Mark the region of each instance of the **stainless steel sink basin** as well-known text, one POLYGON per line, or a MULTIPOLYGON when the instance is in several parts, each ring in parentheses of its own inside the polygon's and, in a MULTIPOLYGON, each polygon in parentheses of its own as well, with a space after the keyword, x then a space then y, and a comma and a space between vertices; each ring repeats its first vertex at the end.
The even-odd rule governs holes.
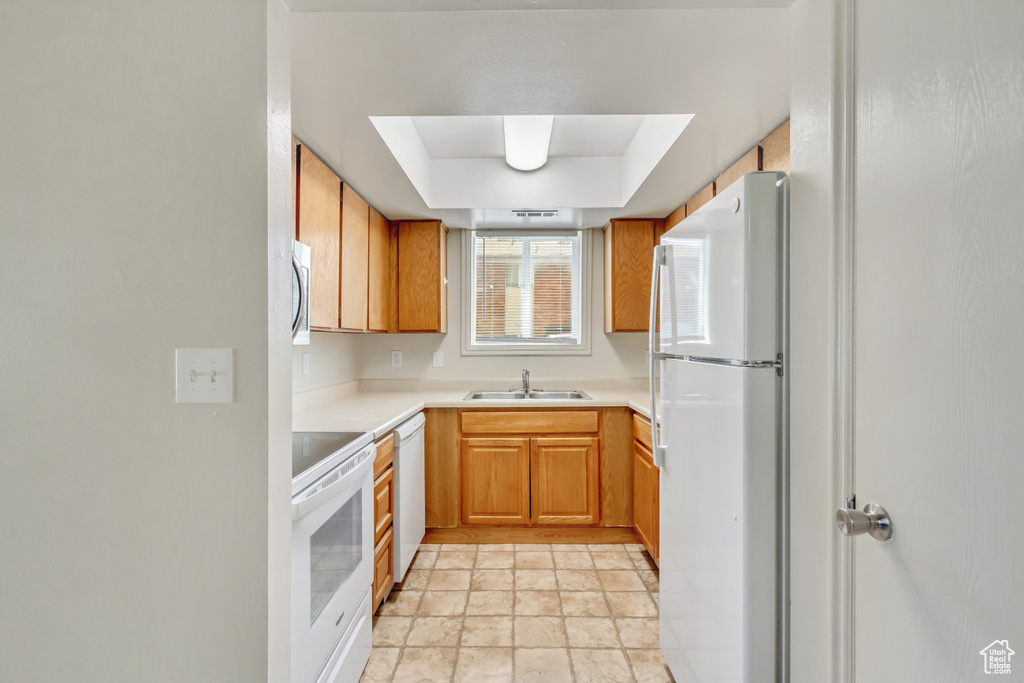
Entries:
POLYGON ((504 400, 527 399, 527 391, 520 390, 492 391, 471 391, 463 400, 504 400))
POLYGON ((531 400, 573 400, 580 399, 591 400, 590 396, 579 390, 565 391, 531 390, 528 392, 521 389, 501 391, 471 391, 463 400, 517 400, 522 399, 531 400))
POLYGON ((549 400, 565 400, 584 399, 589 400, 592 398, 580 390, 562 391, 536 390, 531 390, 528 397, 532 399, 549 400))

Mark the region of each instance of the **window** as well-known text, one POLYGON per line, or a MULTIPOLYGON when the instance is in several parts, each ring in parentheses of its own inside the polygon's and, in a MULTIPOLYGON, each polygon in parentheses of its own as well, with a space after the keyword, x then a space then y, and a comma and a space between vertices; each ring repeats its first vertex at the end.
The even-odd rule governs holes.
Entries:
POLYGON ((504 231, 470 231, 466 250, 467 276, 466 327, 463 352, 470 354, 538 354, 589 353, 583 316, 584 278, 584 232, 580 230, 559 232, 532 230, 504 231))

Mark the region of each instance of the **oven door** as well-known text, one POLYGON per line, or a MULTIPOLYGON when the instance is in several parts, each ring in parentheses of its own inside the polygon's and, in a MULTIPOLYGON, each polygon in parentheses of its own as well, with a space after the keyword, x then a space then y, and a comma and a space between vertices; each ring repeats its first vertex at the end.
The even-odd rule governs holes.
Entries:
POLYGON ((293 497, 292 586, 292 683, 310 683, 314 681, 357 612, 362 598, 372 584, 373 560, 373 522, 372 467, 376 449, 372 444, 293 497))

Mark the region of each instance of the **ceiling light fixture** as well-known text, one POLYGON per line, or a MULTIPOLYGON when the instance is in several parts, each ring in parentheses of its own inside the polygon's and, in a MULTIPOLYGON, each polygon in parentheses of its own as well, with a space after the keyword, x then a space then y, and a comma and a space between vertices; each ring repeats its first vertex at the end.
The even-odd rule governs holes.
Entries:
POLYGON ((545 165, 548 154, 554 115, 518 115, 516 116, 503 116, 506 161, 509 166, 519 171, 533 171, 545 165))

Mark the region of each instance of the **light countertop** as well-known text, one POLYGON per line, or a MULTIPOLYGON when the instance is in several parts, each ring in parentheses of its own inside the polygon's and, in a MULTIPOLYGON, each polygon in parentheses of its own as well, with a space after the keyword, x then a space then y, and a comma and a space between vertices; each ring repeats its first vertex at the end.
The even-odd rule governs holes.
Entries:
POLYGON ((575 380, 533 383, 539 389, 580 389, 590 396, 591 400, 503 400, 467 401, 463 398, 472 390, 497 390, 510 388, 510 381, 467 381, 446 382, 362 380, 293 395, 293 431, 373 431, 375 439, 382 438, 395 427, 425 408, 593 408, 614 406, 631 408, 649 418, 651 412, 645 380, 586 382, 575 380))

